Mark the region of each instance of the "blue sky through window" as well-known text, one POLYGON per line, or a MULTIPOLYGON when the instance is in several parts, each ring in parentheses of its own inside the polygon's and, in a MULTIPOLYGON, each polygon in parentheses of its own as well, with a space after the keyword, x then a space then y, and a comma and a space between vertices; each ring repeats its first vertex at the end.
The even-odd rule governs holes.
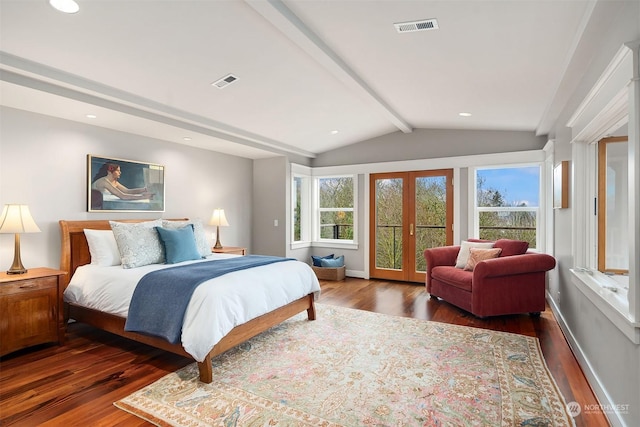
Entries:
POLYGON ((528 207, 539 207, 540 168, 536 166, 522 167, 491 169, 477 169, 477 177, 485 179, 484 186, 485 189, 493 189, 499 191, 510 205, 519 205, 524 202, 528 207))

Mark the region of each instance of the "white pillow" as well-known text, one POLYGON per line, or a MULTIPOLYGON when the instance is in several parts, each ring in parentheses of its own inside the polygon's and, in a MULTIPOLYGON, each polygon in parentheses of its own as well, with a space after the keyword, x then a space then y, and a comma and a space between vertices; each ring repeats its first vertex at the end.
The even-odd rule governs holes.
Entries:
POLYGON ((127 269, 152 264, 164 263, 164 250, 161 242, 155 227, 162 227, 162 220, 158 220, 135 223, 125 223, 110 221, 111 227, 116 240, 123 268, 127 269))
POLYGON ((488 249, 493 248, 495 242, 476 242, 462 241, 461 245, 456 262, 455 268, 464 269, 468 261, 469 256, 470 252, 470 248, 483 248, 488 249))
POLYGON ((195 219, 187 221, 176 221, 162 220, 162 228, 174 229, 178 229, 183 227, 189 224, 193 224, 194 233, 196 244, 199 253, 203 258, 211 254, 211 244, 208 239, 201 220, 199 219, 195 219))
POLYGON ((84 229, 84 233, 86 237, 91 257, 91 265, 110 266, 120 265, 121 263, 120 255, 115 238, 112 230, 104 230, 84 229))

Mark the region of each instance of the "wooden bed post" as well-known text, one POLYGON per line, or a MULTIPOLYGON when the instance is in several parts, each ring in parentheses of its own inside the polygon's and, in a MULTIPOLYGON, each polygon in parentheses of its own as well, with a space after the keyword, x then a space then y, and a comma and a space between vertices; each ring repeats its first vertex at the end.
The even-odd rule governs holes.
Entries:
POLYGON ((316 309, 313 298, 313 295, 312 295, 308 298, 310 298, 310 306, 307 310, 308 320, 316 320, 316 309))
POLYGON ((210 352, 202 362, 198 362, 199 376, 200 381, 204 383, 211 383, 213 379, 212 364, 212 358, 210 352))

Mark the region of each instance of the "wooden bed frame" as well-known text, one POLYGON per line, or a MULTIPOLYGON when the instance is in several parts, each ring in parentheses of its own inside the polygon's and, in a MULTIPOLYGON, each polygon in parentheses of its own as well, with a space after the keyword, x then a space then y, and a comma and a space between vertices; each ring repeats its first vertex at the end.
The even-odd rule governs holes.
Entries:
MULTIPOLYGON (((313 293, 306 296, 236 327, 218 342, 202 362, 198 362, 200 380, 205 383, 211 383, 213 376, 211 361, 213 357, 226 351, 295 315, 306 310, 309 320, 315 320, 316 316, 313 293)), ((58 221, 61 228, 61 260, 60 269, 68 273, 60 278, 62 291, 66 288, 73 274, 78 267, 90 263, 90 253, 83 229, 110 230, 109 220, 62 221, 58 221)), ((65 303, 65 327, 69 318, 85 323, 130 339, 187 357, 192 358, 180 344, 172 344, 160 338, 124 331, 126 318, 83 307, 72 303, 65 303)), ((145 218, 134 220, 116 220, 120 222, 133 223, 147 221, 145 218)), ((176 219, 181 222, 188 219, 176 219)))

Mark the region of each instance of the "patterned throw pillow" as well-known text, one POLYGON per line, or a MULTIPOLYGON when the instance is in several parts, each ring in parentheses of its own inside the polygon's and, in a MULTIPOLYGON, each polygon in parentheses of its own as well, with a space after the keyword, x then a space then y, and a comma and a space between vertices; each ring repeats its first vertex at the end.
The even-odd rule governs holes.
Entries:
POLYGON ((133 268, 151 264, 158 264, 164 262, 164 250, 155 227, 162 227, 162 220, 158 220, 136 223, 125 223, 109 221, 114 234, 122 262, 123 268, 133 268))
POLYGON ((486 249, 478 248, 471 248, 468 260, 465 266, 464 270, 469 271, 473 271, 475 267, 478 263, 482 261, 499 257, 503 249, 497 248, 486 249))
POLYGON ((208 239, 201 220, 199 219, 195 219, 187 221, 176 221, 162 220, 162 228, 172 229, 176 229, 181 228, 189 224, 193 225, 194 234, 199 254, 203 257, 211 254, 211 245, 208 239))

